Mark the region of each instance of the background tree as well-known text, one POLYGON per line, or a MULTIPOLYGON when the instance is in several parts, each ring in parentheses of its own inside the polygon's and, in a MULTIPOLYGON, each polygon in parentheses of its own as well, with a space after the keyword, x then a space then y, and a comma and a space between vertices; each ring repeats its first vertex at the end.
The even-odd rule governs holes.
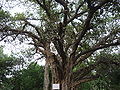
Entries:
MULTIPOLYGON (((9 56, 3 53, 3 47, 1 47, 0 50, 0 90, 28 90, 26 89, 35 90, 41 90, 43 89, 44 75, 44 71, 43 66, 39 66, 37 63, 33 62, 32 62, 27 66, 26 67, 22 64, 26 64, 24 61, 19 58, 18 58, 11 56, 13 55, 9 56)), ((28 61, 27 63, 29 63, 28 61)))
MULTIPOLYGON (((107 48, 113 48, 118 45, 120 45, 120 38, 119 11, 120 5, 119 0, 73 0, 75 1, 61 0, 27 0, 28 2, 25 3, 24 6, 27 6, 28 3, 31 3, 36 6, 37 12, 32 15, 33 14, 27 15, 29 14, 18 14, 14 17, 10 18, 7 18, 7 22, 1 15, 1 19, 6 21, 4 25, 1 21, 0 28, 1 36, 1 40, 5 39, 6 38, 10 40, 8 41, 13 41, 17 38, 21 41, 29 40, 32 45, 36 48, 36 52, 38 52, 43 55, 46 61, 44 77, 44 90, 49 90, 51 86, 51 83, 59 83, 61 88, 61 90, 71 90, 76 89, 77 86, 84 82, 87 82, 95 79, 99 77, 99 73, 97 69, 98 66, 104 63, 100 60, 95 60, 91 63, 90 64, 89 59, 97 53, 98 53, 97 50, 107 48), (49 69, 50 67, 52 77, 52 81, 49 80, 49 69), (32 23, 31 20, 35 20, 39 22, 39 24, 35 23, 32 23), (96 73, 95 75, 91 72, 95 69, 96 73), (13 38, 8 38, 10 36, 13 38), (36 17, 34 16, 37 15, 36 17)), ((108 64, 115 64, 112 62, 108 64)))
POLYGON ((12 88, 12 87, 10 76, 11 77, 16 73, 18 73, 16 72, 20 69, 20 65, 22 65, 21 61, 22 62, 23 61, 19 58, 20 59, 13 57, 15 56, 10 55, 12 56, 9 56, 3 53, 3 47, 0 47, 0 87, 1 89, 0 90, 2 89, 3 90, 7 90, 12 88))
POLYGON ((21 69, 23 70, 19 71, 19 74, 18 74, 11 78, 13 78, 13 83, 14 81, 13 85, 13 89, 11 90, 28 90, 26 89, 33 90, 42 90, 43 89, 44 75, 44 71, 42 66, 40 66, 36 63, 32 62, 27 68, 28 69, 21 69))

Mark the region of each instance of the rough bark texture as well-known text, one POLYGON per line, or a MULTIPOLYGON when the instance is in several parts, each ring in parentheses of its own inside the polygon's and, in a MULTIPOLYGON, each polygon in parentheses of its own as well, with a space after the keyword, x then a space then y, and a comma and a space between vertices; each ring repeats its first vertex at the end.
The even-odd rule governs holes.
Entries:
POLYGON ((50 90, 50 86, 49 88, 50 85, 50 81, 49 70, 49 65, 50 64, 46 63, 44 69, 44 86, 43 90, 50 90))

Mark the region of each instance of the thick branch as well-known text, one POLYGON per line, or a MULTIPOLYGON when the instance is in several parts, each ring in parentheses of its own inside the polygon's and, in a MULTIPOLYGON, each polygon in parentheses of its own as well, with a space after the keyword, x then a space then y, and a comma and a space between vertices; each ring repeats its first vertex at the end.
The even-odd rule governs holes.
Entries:
MULTIPOLYGON (((107 40, 114 35, 117 35, 115 34, 119 33, 119 28, 114 30, 113 30, 106 36, 100 39, 99 42, 90 49, 80 53, 81 54, 76 55, 73 67, 77 65, 78 63, 82 63, 82 61, 83 61, 87 58, 97 50, 102 49, 110 46, 108 44, 107 47, 105 43, 108 42, 105 40, 107 40), (103 47, 104 44, 106 46, 104 47, 103 47), (102 45, 102 46, 101 46, 101 45, 102 45)), ((111 43, 110 45, 112 45, 111 43)), ((118 38, 118 40, 119 40, 119 39, 118 38)))
POLYGON ((72 84, 69 86, 74 87, 82 83, 83 83, 94 80, 100 77, 98 76, 100 75, 95 75, 87 77, 86 77, 80 80, 76 81, 72 84))
POLYGON ((42 0, 36 0, 37 3, 45 10, 48 17, 50 18, 50 14, 49 10, 46 6, 45 3, 43 4, 42 5, 40 1, 42 0))
POLYGON ((38 40, 39 40, 39 37, 32 33, 32 32, 20 30, 7 28, 5 27, 6 28, 0 29, 0 32, 9 32, 9 31, 13 33, 14 34, 27 35, 29 37, 34 38, 38 40))
POLYGON ((78 39, 77 38, 73 46, 72 54, 71 55, 73 59, 75 57, 75 53, 80 42, 84 36, 87 31, 89 27, 89 25, 94 13, 94 11, 90 11, 88 14, 88 16, 85 22, 83 31, 81 32, 80 33, 78 39))
POLYGON ((64 16, 63 23, 65 27, 67 25, 67 21, 68 17, 69 9, 67 6, 67 2, 64 0, 55 0, 55 1, 64 7, 64 16))
POLYGON ((42 34, 40 32, 38 27, 32 24, 26 20, 25 19, 25 23, 33 27, 33 29, 34 27, 36 31, 42 40, 42 34))
POLYGON ((88 53, 92 52, 96 52, 94 51, 105 48, 112 46, 115 46, 120 45, 120 42, 115 42, 117 43, 113 43, 101 45, 93 48, 85 51, 77 55, 76 59, 77 59, 81 56, 88 53))
POLYGON ((94 63, 96 64, 92 64, 86 67, 84 67, 80 69, 73 73, 74 78, 73 82, 74 81, 81 79, 90 73, 91 71, 92 70, 101 63, 99 62, 94 63))
POLYGON ((86 67, 81 68, 75 72, 73 74, 74 77, 73 78, 74 80, 72 81, 78 81, 82 79, 83 81, 87 76, 85 75, 90 75, 88 74, 92 72, 91 71, 98 67, 99 67, 100 64, 103 64, 107 66, 108 64, 111 65, 113 64, 119 66, 120 64, 120 63, 112 60, 113 61, 109 60, 103 60, 99 59, 101 60, 97 60, 97 62, 86 67))
POLYGON ((64 62, 66 59, 66 55, 63 48, 63 44, 60 39, 56 38, 54 38, 54 42, 53 42, 55 46, 55 47, 57 50, 57 51, 61 57, 64 62))
POLYGON ((84 55, 80 56, 78 60, 77 61, 76 57, 74 62, 73 69, 76 65, 80 64, 86 59, 94 53, 92 52, 90 52, 84 55))
POLYGON ((56 2, 60 4, 66 9, 67 9, 67 3, 63 0, 55 0, 56 2))

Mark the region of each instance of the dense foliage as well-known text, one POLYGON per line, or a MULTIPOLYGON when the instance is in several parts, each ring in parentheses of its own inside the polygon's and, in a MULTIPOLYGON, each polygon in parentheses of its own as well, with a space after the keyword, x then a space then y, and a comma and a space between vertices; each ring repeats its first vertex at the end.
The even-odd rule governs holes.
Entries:
POLYGON ((13 77, 14 81, 13 85, 13 89, 11 90, 42 90, 43 88, 44 75, 44 71, 42 66, 37 65, 36 63, 32 63, 26 68, 28 69, 22 69, 21 72, 20 70, 18 74, 13 77))
POLYGON ((12 56, 5 55, 3 52, 3 48, 1 46, 0 48, 0 86, 1 88, 4 84, 5 83, 9 81, 8 78, 12 76, 13 74, 14 76, 14 73, 18 70, 16 69, 20 69, 18 68, 20 63, 21 63, 21 60, 12 56), (17 68, 17 66, 18 66, 18 67, 17 68))
MULTIPOLYGON (((93 81, 82 84, 80 87, 81 88, 84 90, 92 90, 90 89, 95 90, 119 90, 120 88, 120 78, 119 80, 120 74, 120 61, 119 63, 120 58, 120 54, 110 54, 102 52, 98 55, 97 54, 97 58, 95 59, 99 60, 97 59, 102 59, 100 60, 104 63, 97 67, 99 69, 95 71, 100 72, 99 73, 100 77, 97 79, 93 81), (108 64, 109 63, 113 63, 111 62, 115 63, 112 65, 108 64), (108 60, 107 61, 107 62, 104 61, 108 60), (107 67, 106 65, 107 64, 107 67)), ((94 72, 94 73, 95 74, 97 72, 94 72)))
POLYGON ((42 90, 43 88, 44 72, 43 67, 38 65, 37 63, 33 63, 33 62, 27 67, 20 67, 24 64, 26 63, 22 62, 21 64, 21 61, 24 61, 19 58, 16 58, 11 55, 12 56, 9 56, 3 53, 3 49, 1 46, 0 51, 0 90, 29 90, 27 89, 32 90, 42 90), (24 69, 25 68, 27 69, 24 69))

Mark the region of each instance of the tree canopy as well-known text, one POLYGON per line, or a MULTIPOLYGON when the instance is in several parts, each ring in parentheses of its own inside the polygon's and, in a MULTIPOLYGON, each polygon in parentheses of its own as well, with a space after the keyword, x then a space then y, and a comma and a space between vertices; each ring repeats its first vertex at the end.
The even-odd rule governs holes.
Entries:
POLYGON ((95 59, 96 55, 97 54, 102 50, 109 49, 109 52, 112 52, 113 49, 119 49, 118 45, 120 45, 120 25, 119 21, 120 4, 119 0, 69 0, 71 1, 65 0, 22 0, 24 1, 19 3, 24 5, 22 6, 29 7, 29 5, 32 5, 36 11, 35 12, 31 12, 29 8, 27 8, 27 12, 25 13, 19 13, 14 16, 11 16, 8 12, 4 12, 1 8, 0 16, 2 21, 0 23, 0 28, 1 40, 4 40, 13 41, 17 38, 22 42, 27 40, 31 43, 28 44, 34 45, 35 49, 36 49, 36 53, 39 53, 46 59, 44 83, 45 83, 44 90, 50 90, 48 89, 52 87, 49 87, 51 83, 60 83, 61 87, 62 90, 68 90, 75 89, 79 84, 93 80, 99 77, 99 65, 103 65, 101 64, 107 65, 107 64, 111 65, 115 64, 119 65, 120 61, 114 62, 112 59, 109 64, 108 61, 109 60, 105 60, 106 58, 95 59), (52 75, 52 82, 49 78, 49 73, 52 75), (96 71, 96 72, 95 76, 92 71, 96 71), (50 67, 51 72, 49 72, 49 69, 50 67))

